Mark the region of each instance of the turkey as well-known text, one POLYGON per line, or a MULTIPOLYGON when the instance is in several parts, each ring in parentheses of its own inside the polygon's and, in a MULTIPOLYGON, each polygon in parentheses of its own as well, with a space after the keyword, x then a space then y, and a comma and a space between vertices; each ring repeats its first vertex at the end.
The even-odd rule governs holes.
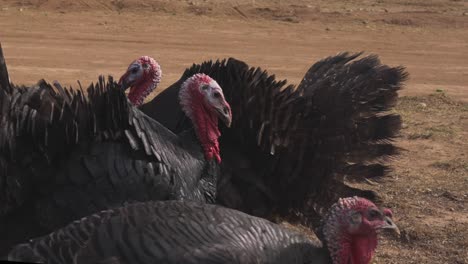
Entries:
MULTIPOLYGON (((176 135, 140 111, 129 103, 120 86, 111 79, 106 83, 102 77, 97 84, 89 86, 86 97, 81 90, 76 91, 64 89, 56 82, 56 90, 43 80, 33 87, 16 87, 9 84, 8 78, 1 80, 0 98, 2 115, 0 136, 1 162, 0 224, 1 252, 13 243, 60 227, 71 221, 102 210, 120 206, 126 202, 170 199, 214 202, 220 161, 218 118, 229 127, 231 120, 231 111, 220 86, 212 78, 200 73, 186 80, 179 91, 180 102, 184 110, 194 123, 193 128, 176 135)), ((7 76, 6 67, 4 63, 1 71, 3 77, 7 76)))
POLYGON ((268 221, 235 210, 213 205, 179 201, 164 201, 137 203, 98 213, 74 222, 63 228, 49 235, 31 240, 24 244, 17 245, 8 256, 8 260, 48 263, 121 263, 240 263, 244 264, 251 263, 298 263, 368 264, 371 259, 377 246, 379 230, 388 229, 399 232, 391 218, 392 214, 389 209, 379 209, 371 202, 363 198, 349 197, 340 200, 333 205, 324 219, 321 231, 322 243, 309 239, 305 236, 268 221))
POLYGON ((180 79, 149 102, 140 106, 142 111, 176 133, 183 131, 191 126, 177 102, 177 96, 180 85, 187 78, 196 73, 204 73, 217 80, 222 87, 234 114, 231 127, 228 131, 223 128, 219 143, 223 159, 221 177, 218 188, 218 203, 258 216, 270 218, 274 216, 298 216, 300 220, 316 225, 323 211, 340 197, 358 195, 379 203, 378 195, 373 192, 350 187, 347 183, 381 177, 387 174, 390 169, 386 163, 387 158, 399 153, 392 140, 400 130, 401 117, 392 111, 397 100, 398 92, 409 75, 403 67, 391 67, 382 64, 376 55, 361 57, 362 53, 341 53, 321 60, 311 66, 299 86, 287 85, 285 81, 277 81, 274 76, 259 68, 251 68, 241 61, 232 58, 216 62, 210 61, 190 67, 185 71, 180 79))

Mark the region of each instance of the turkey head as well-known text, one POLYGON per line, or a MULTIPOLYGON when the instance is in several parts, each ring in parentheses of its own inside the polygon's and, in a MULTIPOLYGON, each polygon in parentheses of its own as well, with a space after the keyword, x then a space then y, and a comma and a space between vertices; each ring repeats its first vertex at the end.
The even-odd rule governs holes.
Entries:
POLYGON ((378 231, 384 229, 391 229, 399 234, 399 229, 391 219, 392 215, 390 209, 380 209, 373 203, 366 199, 358 197, 350 197, 341 199, 333 206, 323 220, 322 231, 324 245, 328 247, 333 264, 367 264, 371 261, 378 243, 377 238, 378 231))
POLYGON ((119 81, 119 85, 121 85, 124 90, 130 88, 130 93, 129 91, 128 97, 131 103, 136 106, 140 106, 143 102, 146 97, 154 90, 155 90, 161 79, 162 73, 160 65, 152 58, 148 56, 142 56, 130 64, 127 70, 121 77, 119 81))
POLYGON ((203 148, 206 160, 216 159, 218 163, 221 162, 218 139, 221 134, 218 127, 218 118, 228 127, 230 127, 232 119, 231 107, 226 101, 222 90, 217 82, 207 75, 203 74, 195 74, 184 82, 181 87, 179 93, 179 98, 182 109, 187 116, 193 123, 197 136, 203 148))

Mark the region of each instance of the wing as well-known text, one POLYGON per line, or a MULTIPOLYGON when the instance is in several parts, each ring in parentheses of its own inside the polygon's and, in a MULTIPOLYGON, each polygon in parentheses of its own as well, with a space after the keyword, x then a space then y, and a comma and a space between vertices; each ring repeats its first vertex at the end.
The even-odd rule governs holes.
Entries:
MULTIPOLYGON (((232 108, 233 118, 231 129, 223 129, 220 144, 223 160, 223 180, 220 186, 225 191, 219 191, 221 203, 257 215, 268 216, 271 212, 289 215, 292 209, 304 213, 319 213, 321 208, 326 208, 342 196, 357 195, 376 200, 375 193, 352 188, 345 184, 344 176, 356 180, 371 177, 382 176, 388 168, 375 160, 397 153, 390 141, 399 130, 400 116, 385 112, 392 109, 397 97, 397 93, 407 75, 402 67, 392 68, 381 64, 376 56, 368 56, 354 61, 360 54, 349 55, 345 53, 319 61, 313 65, 298 88, 286 85, 286 81, 279 81, 259 68, 248 68, 245 63, 232 59, 195 65, 186 71, 182 78, 200 71, 208 74, 220 84, 232 108)), ((157 110, 177 120, 171 128, 177 132, 189 125, 177 110, 162 107, 157 110)), ((178 93, 166 89, 163 101, 176 100, 170 96, 178 93)), ((176 85, 167 89, 177 89, 176 85)), ((156 99, 148 105, 155 104, 156 99)))
MULTIPOLYGON (((168 174, 181 175, 186 174, 200 162, 198 149, 191 148, 190 143, 185 141, 129 104, 125 95, 111 79, 106 83, 102 77, 99 82, 90 86, 85 97, 83 92, 79 91, 64 89, 57 83, 55 85, 60 92, 56 92, 48 83, 41 82, 32 96, 20 95, 20 103, 10 106, 9 126, 13 132, 9 136, 9 149, 10 157, 17 159, 25 156, 26 152, 32 150, 40 153, 36 154, 44 157, 44 163, 50 166, 68 160, 73 150, 82 148, 91 149, 96 145, 114 143, 123 144, 130 156, 145 160, 156 162, 155 167, 164 166, 159 169, 168 174)), ((35 161, 35 157, 29 159, 35 161)), ((45 179, 34 179, 38 181, 45 179)))
POLYGON ((31 152, 31 146, 37 140, 41 139, 47 143, 42 145, 47 145, 50 137, 46 137, 48 122, 50 116, 52 115, 51 108, 57 102, 54 97, 55 93, 42 81, 37 86, 29 88, 12 86, 12 93, 6 93, 5 90, 0 91, 1 108, 2 114, 0 133, 0 143, 1 157, 0 168, 3 172, 0 186, 2 187, 0 214, 4 214, 19 205, 26 199, 25 195, 32 187, 32 183, 28 174, 32 174, 36 171, 42 171, 47 172, 46 162, 51 155, 58 152, 57 146, 53 140, 48 152, 41 151, 31 152), (19 140, 23 135, 20 131, 30 131, 31 136, 24 140, 19 140), (36 166, 31 164, 31 159, 37 159, 36 166), (49 102, 51 104, 42 104, 42 100, 49 102))

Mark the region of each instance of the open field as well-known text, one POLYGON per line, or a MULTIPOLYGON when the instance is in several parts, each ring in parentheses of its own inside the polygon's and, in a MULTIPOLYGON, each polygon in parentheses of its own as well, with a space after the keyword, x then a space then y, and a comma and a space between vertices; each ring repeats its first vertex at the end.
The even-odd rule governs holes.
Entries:
POLYGON ((12 80, 16 83, 33 84, 41 78, 51 81, 56 79, 67 85, 75 85, 78 79, 83 83, 97 80, 99 74, 121 75, 131 61, 142 54, 155 57, 162 65, 163 79, 159 87, 166 87, 178 79, 184 69, 194 63, 231 56, 246 61, 249 65, 263 67, 278 77, 297 84, 307 69, 318 59, 344 51, 364 51, 378 54, 384 64, 406 66, 410 76, 397 109, 404 119, 404 124, 398 144, 405 149, 399 157, 392 161, 396 170, 383 182, 370 183, 365 187, 378 190, 387 205, 391 207, 402 232, 401 238, 389 237, 383 239, 374 263, 468 263, 468 0, 350 0, 346 1, 266 0, 172 0, 83 0, 75 1, 53 0, 0 0, 0 37, 12 80))

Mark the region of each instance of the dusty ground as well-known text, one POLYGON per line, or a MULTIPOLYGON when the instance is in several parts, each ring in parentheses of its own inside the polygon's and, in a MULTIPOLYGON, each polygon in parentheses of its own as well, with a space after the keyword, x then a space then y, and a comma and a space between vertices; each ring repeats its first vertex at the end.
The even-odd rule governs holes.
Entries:
POLYGON ((394 161, 395 169, 391 179, 382 184, 378 184, 373 188, 384 194, 384 200, 393 208, 403 232, 402 237, 398 240, 386 241, 385 245, 379 250, 378 263, 468 263, 468 110, 468 103, 458 102, 445 95, 443 90, 429 96, 409 97, 402 97, 397 110, 404 118, 404 123, 399 145, 406 150, 394 161))
POLYGON ((195 62, 231 56, 244 60, 251 65, 265 68, 282 79, 286 78, 293 83, 298 83, 305 72, 315 60, 343 51, 364 51, 378 54, 385 64, 406 66, 411 76, 397 110, 403 116, 405 124, 397 144, 406 149, 394 162, 395 170, 387 181, 376 183, 370 186, 382 193, 388 205, 392 207, 403 232, 403 237, 383 239, 374 263, 468 263, 468 6, 468 0, 350 0, 346 1, 266 0, 194 0, 190 1, 174 0, 145 1, 141 0, 80 0, 75 1, 53 0, 32 0, 26 1, 0 0, 0 40, 4 49, 12 80, 17 83, 31 84, 42 78, 74 85, 79 78, 83 83, 96 80, 98 74, 111 74, 117 77, 132 60, 141 55, 151 55, 161 63, 164 77, 160 87, 166 87, 178 78, 184 69, 195 62))

